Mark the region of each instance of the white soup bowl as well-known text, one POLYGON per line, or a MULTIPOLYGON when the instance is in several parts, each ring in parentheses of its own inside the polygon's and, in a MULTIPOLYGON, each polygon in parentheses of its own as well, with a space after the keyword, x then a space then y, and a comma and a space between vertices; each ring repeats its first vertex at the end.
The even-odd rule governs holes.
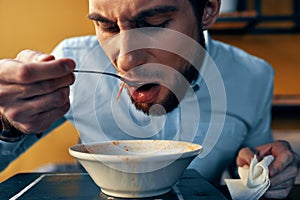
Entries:
POLYGON ((69 149, 70 154, 78 160, 80 164, 84 167, 94 181, 101 189, 104 194, 111 196, 125 198, 135 198, 148 197, 160 195, 168 192, 180 177, 190 163, 202 150, 202 146, 197 144, 179 141, 159 140, 120 140, 118 141, 109 141, 100 143, 84 144, 79 144, 74 146, 69 149))

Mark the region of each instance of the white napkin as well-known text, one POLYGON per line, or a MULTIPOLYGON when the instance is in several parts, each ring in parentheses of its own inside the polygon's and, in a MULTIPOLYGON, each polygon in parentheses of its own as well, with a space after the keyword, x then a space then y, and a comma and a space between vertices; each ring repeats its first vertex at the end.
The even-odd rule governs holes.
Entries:
POLYGON ((274 159, 275 158, 271 155, 264 157, 262 161, 258 162, 256 156, 251 160, 250 166, 244 166, 238 168, 238 172, 241 179, 225 179, 228 188, 230 193, 233 200, 257 200, 266 192, 270 185, 269 174, 268 166, 271 164, 274 159))

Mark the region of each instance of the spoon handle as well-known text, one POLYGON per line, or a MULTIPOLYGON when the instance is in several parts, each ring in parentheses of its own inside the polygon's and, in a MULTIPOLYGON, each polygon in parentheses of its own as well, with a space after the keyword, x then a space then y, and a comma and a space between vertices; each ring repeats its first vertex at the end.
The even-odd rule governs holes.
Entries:
POLYGON ((98 74, 109 75, 109 76, 117 78, 124 82, 128 85, 132 86, 136 86, 137 87, 145 84, 145 82, 136 82, 130 81, 123 77, 113 73, 99 71, 89 70, 73 70, 73 72, 80 73, 91 73, 98 74))
POLYGON ((124 79, 120 76, 116 74, 112 73, 99 71, 87 70, 73 70, 74 72, 81 73, 89 73, 102 74, 112 76, 119 79, 123 80, 124 79))

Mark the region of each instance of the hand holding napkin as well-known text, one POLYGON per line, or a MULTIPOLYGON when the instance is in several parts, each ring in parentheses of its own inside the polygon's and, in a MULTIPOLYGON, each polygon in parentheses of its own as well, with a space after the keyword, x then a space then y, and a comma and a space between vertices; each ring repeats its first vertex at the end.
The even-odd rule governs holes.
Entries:
POLYGON ((264 157, 262 161, 258 162, 256 155, 251 161, 250 166, 244 166, 238 168, 238 172, 241 179, 226 179, 225 181, 233 200, 257 200, 266 192, 270 185, 269 174, 268 166, 271 164, 274 159, 275 158, 271 155, 264 157))

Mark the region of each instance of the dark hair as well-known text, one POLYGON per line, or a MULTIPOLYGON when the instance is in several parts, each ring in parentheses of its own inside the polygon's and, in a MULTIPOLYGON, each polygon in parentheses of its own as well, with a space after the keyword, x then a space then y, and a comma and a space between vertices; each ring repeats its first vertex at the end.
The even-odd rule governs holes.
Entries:
POLYGON ((196 18, 197 19, 199 24, 201 24, 202 17, 203 15, 204 9, 208 1, 209 0, 189 0, 191 4, 191 5, 193 8, 194 14, 196 18))
POLYGON ((205 41, 204 36, 202 32, 202 18, 204 10, 205 7, 208 2, 208 0, 189 0, 191 5, 193 9, 193 11, 197 21, 197 23, 199 34, 198 43, 199 41, 200 45, 204 47, 205 49, 205 41))

